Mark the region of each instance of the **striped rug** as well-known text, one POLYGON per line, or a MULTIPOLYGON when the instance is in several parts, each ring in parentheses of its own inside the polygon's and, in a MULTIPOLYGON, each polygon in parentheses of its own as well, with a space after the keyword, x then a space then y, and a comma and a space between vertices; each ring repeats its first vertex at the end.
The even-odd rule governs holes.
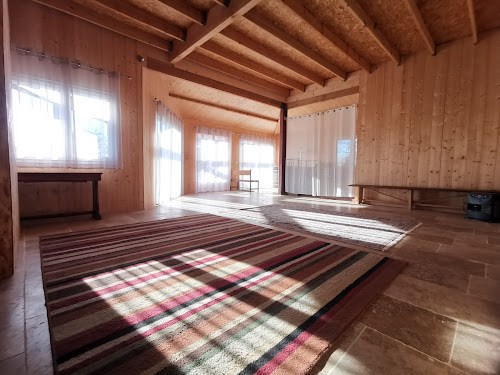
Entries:
POLYGON ((203 214, 178 218, 40 238, 40 247, 55 370, 63 374, 307 374, 337 339, 342 331, 397 274, 404 266, 403 262, 294 234, 261 227, 214 215, 203 214))

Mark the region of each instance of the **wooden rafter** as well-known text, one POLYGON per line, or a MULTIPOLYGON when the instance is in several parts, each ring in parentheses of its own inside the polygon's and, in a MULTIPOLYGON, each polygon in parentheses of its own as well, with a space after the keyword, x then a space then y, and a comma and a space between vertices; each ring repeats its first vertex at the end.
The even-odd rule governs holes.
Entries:
POLYGON ((477 44, 478 40, 478 33, 476 19, 475 15, 474 2, 473 0, 467 0, 468 11, 471 25, 473 41, 474 44, 477 44))
POLYGON ((191 6, 184 1, 186 0, 160 0, 161 3, 174 10, 181 14, 187 18, 203 26, 206 22, 206 14, 203 12, 191 6))
POLYGON ((288 109, 292 109, 304 106, 322 102, 339 98, 351 95, 359 94, 359 86, 349 88, 340 90, 326 94, 321 95, 306 99, 291 102, 287 102, 288 109))
POLYGON ((170 97, 178 99, 208 106, 221 109, 227 111, 244 115, 268 121, 275 123, 279 119, 261 115, 254 113, 237 109, 230 107, 214 103, 196 99, 183 96, 171 93, 169 95, 170 97))
POLYGON ((238 43, 273 61, 287 69, 292 71, 309 80, 323 86, 325 80, 322 78, 299 65, 277 52, 273 51, 262 44, 248 37, 244 34, 235 29, 227 28, 221 32, 221 34, 237 43, 238 43))
POLYGON ((346 72, 317 53, 313 50, 284 31, 272 23, 270 20, 255 14, 247 13, 245 18, 288 45, 334 74, 345 80, 346 78, 346 72))
POLYGON ((179 61, 197 48, 217 34, 233 22, 235 18, 246 13, 263 0, 232 0, 227 7, 214 6, 208 11, 206 25, 193 24, 188 28, 185 42, 175 41, 173 44, 172 52, 170 56, 170 62, 175 63, 179 61))
POLYGON ((435 44, 431 35, 426 25, 425 24, 420 11, 417 6, 414 0, 405 0, 407 7, 411 14, 414 20, 418 30, 422 37, 425 43, 427 48, 433 56, 436 50, 435 48, 435 44))
POLYGON ((367 72, 371 72, 371 66, 365 59, 358 54, 339 37, 335 33, 330 30, 330 27, 322 22, 310 12, 300 3, 296 0, 282 0, 283 3, 298 16, 300 17, 334 45, 338 49, 367 72))
POLYGON ((230 0, 212 0, 219 5, 226 7, 229 5, 230 0))
POLYGON ((362 23, 363 23, 368 32, 369 32, 381 47, 389 56, 396 64, 400 65, 401 58, 399 54, 396 50, 387 39, 381 32, 377 27, 373 20, 369 17, 360 5, 357 0, 342 0, 346 5, 352 14, 362 23))
POLYGON ((99 26, 130 38, 152 46, 165 51, 169 51, 171 47, 171 42, 157 36, 132 27, 129 25, 118 21, 112 17, 101 13, 96 12, 79 4, 66 0, 33 0, 36 2, 84 20, 90 22, 99 26))
POLYGON ((209 87, 235 95, 242 97, 275 107, 280 107, 281 103, 280 101, 258 94, 248 91, 202 76, 176 68, 171 64, 152 58, 147 58, 147 68, 153 70, 175 77, 209 87))
POLYGON ((125 1, 119 0, 94 0, 98 3, 109 9, 127 17, 128 18, 139 22, 148 27, 153 28, 161 33, 178 40, 183 40, 185 37, 185 30, 170 24, 166 21, 156 16, 149 12, 135 6, 125 1))
POLYGON ((274 83, 268 81, 245 72, 230 65, 222 63, 197 52, 192 52, 186 59, 197 63, 233 77, 250 83, 274 92, 285 97, 289 96, 289 89, 287 89, 274 83))
POLYGON ((201 48, 217 55, 229 61, 254 72, 265 78, 286 86, 286 87, 293 88, 303 91, 305 90, 305 86, 301 83, 297 81, 270 70, 258 63, 226 48, 220 46, 211 41, 204 44, 201 48))

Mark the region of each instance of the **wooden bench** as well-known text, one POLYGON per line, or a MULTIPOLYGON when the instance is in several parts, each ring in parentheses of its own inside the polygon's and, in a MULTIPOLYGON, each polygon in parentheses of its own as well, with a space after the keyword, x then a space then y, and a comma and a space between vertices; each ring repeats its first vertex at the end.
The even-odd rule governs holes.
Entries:
MULTIPOLYGON (((387 189, 408 190, 409 192, 406 203, 409 210, 413 210, 417 206, 438 208, 447 209, 453 209, 453 207, 444 205, 425 203, 428 201, 415 201, 414 195, 415 191, 424 191, 447 192, 472 193, 479 193, 500 194, 500 191, 491 190, 448 188, 436 188, 428 187, 406 186, 382 185, 354 184, 348 185, 350 186, 358 188, 358 193, 354 200, 354 202, 358 204, 367 203, 364 197, 364 190, 371 190, 383 195, 387 195, 393 198, 396 198, 378 191, 378 189, 387 189)), ((401 207, 403 205, 399 204, 397 206, 401 207)), ((437 200, 440 198, 436 198, 432 200, 437 200)), ((388 205, 392 205, 389 202, 388 205)))
POLYGON ((257 183, 257 189, 253 189, 258 191, 259 187, 259 180, 253 180, 251 177, 251 170, 238 170, 234 172, 233 172, 236 177, 237 175, 237 178, 233 178, 232 177, 231 182, 237 182, 237 190, 241 190, 240 187, 240 182, 250 183, 249 184, 249 190, 242 190, 252 192, 252 183, 257 183), (248 179, 244 179, 240 178, 242 176, 249 176, 249 178, 248 179))

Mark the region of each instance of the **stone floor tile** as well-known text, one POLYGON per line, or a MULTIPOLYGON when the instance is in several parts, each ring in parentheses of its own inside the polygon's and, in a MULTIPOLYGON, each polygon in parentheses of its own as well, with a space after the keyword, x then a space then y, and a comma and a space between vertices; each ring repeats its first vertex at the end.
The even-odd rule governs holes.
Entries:
POLYGON ((496 375, 500 373, 500 335, 496 334, 461 323, 458 326, 451 362, 452 365, 472 374, 479 375, 496 375))
POLYGON ((436 242, 428 241, 413 237, 406 236, 393 247, 398 249, 403 248, 410 250, 415 250, 433 252, 433 253, 437 252, 441 244, 436 242))
POLYGON ((47 375, 53 375, 53 369, 50 339, 48 324, 46 315, 44 314, 26 320, 26 343, 27 365, 28 374, 47 375))
POLYGON ((493 279, 500 280, 500 265, 496 265, 488 264, 486 266, 486 277, 489 278, 493 279))
POLYGON ((428 282, 408 277, 404 275, 399 275, 394 281, 384 292, 385 295, 389 296, 461 322, 480 327, 495 332, 500 331, 500 304, 495 303, 476 296, 428 282))
POLYGON ((318 373, 318 375, 325 375, 330 373, 341 360, 349 348, 353 343, 360 335, 365 328, 365 326, 358 323, 354 323, 349 326, 346 329, 341 335, 335 344, 331 348, 333 351, 331 355, 325 355, 322 360, 319 361, 314 368, 318 373))
POLYGON ((24 352, 25 338, 24 298, 21 297, 4 303, 0 306, 0 330, 3 339, 0 342, 0 361, 7 359, 20 354, 24 352))
POLYGON ((489 278, 484 278, 471 275, 469 287, 469 293, 495 302, 500 303, 500 280, 497 280, 489 278))
POLYGON ((417 263, 413 262, 408 264, 402 271, 401 274, 421 280, 425 281, 466 292, 469 284, 469 274, 468 274, 450 269, 438 267, 428 264, 417 263))
POLYGON ((359 322, 371 328, 406 344, 445 363, 449 360, 456 329, 457 322, 446 317, 387 296, 381 295, 365 312, 360 318, 359 322))
POLYGON ((452 256, 458 258, 473 261, 500 265, 500 251, 495 249, 488 249, 483 247, 470 245, 460 245, 455 244, 451 245, 443 245, 438 249, 438 253, 452 256))
POLYGON ((369 328, 366 328, 361 335, 354 343, 346 354, 335 368, 329 375, 351 375, 355 374, 372 375, 442 375, 465 375, 463 372, 444 363, 436 360, 402 343, 369 328))
POLYGON ((25 353, 24 352, 13 357, 8 358, 4 360, 0 361, 0 373, 7 375, 26 375, 25 353))
POLYGON ((455 257, 446 254, 434 253, 423 251, 401 248, 394 255, 395 258, 406 260, 412 262, 428 265, 436 266, 447 269, 458 271, 467 274, 472 274, 480 276, 485 276, 485 264, 455 257))

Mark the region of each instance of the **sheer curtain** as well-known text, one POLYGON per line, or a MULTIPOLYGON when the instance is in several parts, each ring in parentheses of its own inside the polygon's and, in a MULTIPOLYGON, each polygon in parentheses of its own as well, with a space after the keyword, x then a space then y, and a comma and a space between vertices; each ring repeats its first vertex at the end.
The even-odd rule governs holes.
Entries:
POLYGON ((73 63, 66 60, 29 52, 16 51, 12 53, 12 92, 13 124, 17 164, 21 166, 32 167, 114 168, 121 168, 120 74, 93 68, 85 64, 73 63))
POLYGON ((355 132, 356 124, 356 107, 354 106, 344 107, 317 114, 292 118, 287 118, 287 138, 285 190, 290 193, 318 196, 343 197, 353 197, 353 189, 347 185, 354 183, 354 170, 356 158, 356 149, 357 145, 355 132))
POLYGON ((183 121, 179 118, 162 103, 158 101, 155 116, 155 200, 156 204, 160 204, 180 196, 182 192, 182 183, 183 177, 182 162, 183 140, 184 126, 183 121))
POLYGON ((231 145, 232 133, 227 131, 220 130, 212 128, 196 127, 196 192, 202 192, 225 191, 230 190, 231 168, 231 145))
POLYGON ((274 145, 274 139, 255 136, 246 135, 242 134, 240 140, 240 149, 239 153, 240 159, 240 170, 251 170, 251 178, 259 180, 259 188, 273 188, 273 166, 275 162, 274 145))

